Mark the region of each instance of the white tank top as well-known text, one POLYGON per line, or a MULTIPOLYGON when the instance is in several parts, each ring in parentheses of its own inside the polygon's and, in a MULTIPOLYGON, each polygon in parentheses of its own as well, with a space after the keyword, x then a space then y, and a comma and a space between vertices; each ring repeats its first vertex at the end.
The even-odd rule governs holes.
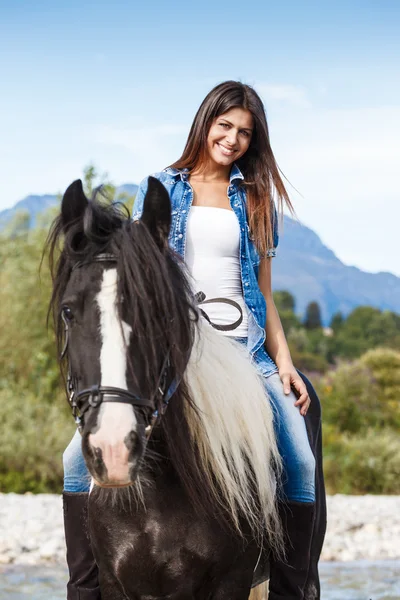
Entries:
MULTIPOLYGON (((242 289, 239 252, 240 238, 240 227, 235 213, 227 209, 203 206, 192 206, 188 217, 186 238, 185 261, 193 280, 192 284, 195 292, 204 292, 206 299, 222 297, 233 300, 241 306, 243 314, 243 321, 237 328, 231 331, 223 332, 224 335, 235 337, 248 337, 248 317, 242 289)), ((240 313, 235 307, 222 303, 199 305, 207 314, 212 322, 221 325, 231 324, 238 320, 240 313)))

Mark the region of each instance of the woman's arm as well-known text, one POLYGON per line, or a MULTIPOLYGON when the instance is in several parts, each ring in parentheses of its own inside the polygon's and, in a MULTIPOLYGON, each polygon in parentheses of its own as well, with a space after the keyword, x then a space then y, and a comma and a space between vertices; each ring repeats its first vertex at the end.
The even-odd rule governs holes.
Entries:
POLYGON ((260 261, 258 282, 260 289, 266 301, 267 307, 266 334, 266 339, 265 346, 268 353, 277 365, 280 377, 282 381, 285 394, 289 394, 292 386, 299 396, 295 406, 301 406, 300 411, 302 415, 306 414, 310 401, 305 384, 298 374, 293 364, 283 328, 273 299, 271 282, 272 262, 272 258, 265 258, 260 261))

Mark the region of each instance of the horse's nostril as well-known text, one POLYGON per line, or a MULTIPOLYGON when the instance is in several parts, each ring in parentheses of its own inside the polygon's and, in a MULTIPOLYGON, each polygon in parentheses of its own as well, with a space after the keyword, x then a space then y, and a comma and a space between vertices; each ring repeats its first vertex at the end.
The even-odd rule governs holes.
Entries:
POLYGON ((103 454, 101 448, 95 447, 93 448, 94 460, 95 464, 98 464, 103 463, 103 454))
POLYGON ((103 453, 101 448, 95 447, 91 447, 93 458, 92 467, 98 478, 101 479, 107 476, 107 469, 103 459, 103 453))
POLYGON ((125 437, 124 442, 129 451, 129 455, 132 456, 137 453, 140 449, 141 444, 140 443, 140 439, 136 432, 133 430, 125 437))

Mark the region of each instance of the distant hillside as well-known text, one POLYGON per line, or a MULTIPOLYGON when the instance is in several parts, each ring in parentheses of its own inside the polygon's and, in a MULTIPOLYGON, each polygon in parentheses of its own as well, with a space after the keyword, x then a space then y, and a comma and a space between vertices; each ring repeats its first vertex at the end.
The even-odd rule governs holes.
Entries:
MULTIPOLYGON (((32 228, 36 226, 38 216, 49 208, 57 205, 61 199, 56 195, 43 195, 39 196, 35 195, 30 195, 17 203, 12 208, 0 211, 0 231, 6 227, 8 223, 12 221, 15 216, 19 213, 23 213, 29 215, 29 227, 32 228)), ((116 198, 121 195, 135 196, 138 188, 138 185, 126 183, 116 188, 116 198)))
MULTIPOLYGON (((296 299, 296 312, 303 316, 307 304, 312 301, 317 301, 321 308, 324 324, 328 324, 333 314, 338 311, 346 315, 358 305, 367 305, 400 313, 400 278, 390 273, 383 272, 376 274, 366 273, 355 267, 345 265, 335 256, 334 252, 325 246, 315 232, 293 220, 285 217, 276 259, 273 262, 273 290, 287 290, 293 294, 296 299)), ((58 203, 58 197, 54 195, 29 196, 16 204, 13 208, 0 212, 0 230, 4 228, 19 211, 25 211, 30 217, 29 227, 34 227, 39 214, 58 203)), ((125 184, 117 188, 116 197, 120 194, 135 195, 139 186, 132 184, 125 184)))
POLYGON ((11 222, 18 213, 23 213, 29 215, 29 225, 31 228, 35 227, 38 215, 39 215, 51 207, 55 206, 60 201, 56 195, 43 195, 39 196, 35 195, 30 195, 20 201, 13 207, 0 212, 0 230, 7 226, 8 223, 11 222))
POLYGON ((276 259, 274 259, 273 280, 274 290, 289 290, 296 299, 296 312, 303 315, 308 302, 315 300, 320 304, 324 324, 329 323, 331 317, 337 310, 346 315, 358 305, 367 305, 400 313, 400 278, 390 273, 382 272, 375 274, 364 272, 357 268, 343 264, 330 249, 323 244, 317 234, 310 229, 285 216, 284 224, 276 259))

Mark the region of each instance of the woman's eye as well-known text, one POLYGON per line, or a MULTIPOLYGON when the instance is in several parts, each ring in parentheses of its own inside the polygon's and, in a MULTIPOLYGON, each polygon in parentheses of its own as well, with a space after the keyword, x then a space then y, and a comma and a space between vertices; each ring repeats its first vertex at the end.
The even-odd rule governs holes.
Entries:
POLYGON ((245 137, 249 137, 250 135, 251 134, 247 131, 243 131, 241 132, 245 137))
POLYGON ((67 306, 63 306, 62 309, 61 314, 62 312, 62 317, 67 321, 72 321, 74 316, 72 310, 67 306))
POLYGON ((223 127, 228 127, 230 126, 226 123, 221 123, 219 124, 223 127))

